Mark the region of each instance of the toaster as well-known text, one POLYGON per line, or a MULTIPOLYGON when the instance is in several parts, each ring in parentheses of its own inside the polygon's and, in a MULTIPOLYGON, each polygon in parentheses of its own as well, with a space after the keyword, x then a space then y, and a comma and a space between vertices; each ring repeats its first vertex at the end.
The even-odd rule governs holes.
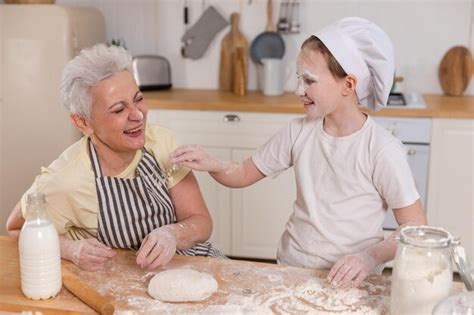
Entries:
POLYGON ((157 90, 168 89, 172 88, 170 63, 167 59, 161 56, 151 55, 134 56, 132 62, 133 74, 135 79, 140 90, 157 90))

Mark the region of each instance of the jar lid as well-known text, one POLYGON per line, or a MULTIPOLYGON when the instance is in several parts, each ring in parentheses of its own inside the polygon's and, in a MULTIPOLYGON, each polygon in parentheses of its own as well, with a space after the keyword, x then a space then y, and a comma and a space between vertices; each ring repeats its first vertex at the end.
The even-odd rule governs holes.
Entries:
POLYGON ((45 195, 42 193, 31 193, 27 195, 27 203, 29 204, 33 204, 44 203, 45 201, 45 195))
POLYGON ((404 243, 427 248, 445 248, 451 245, 451 235, 445 230, 441 228, 426 226, 407 226, 402 229, 400 233, 400 241, 404 243))

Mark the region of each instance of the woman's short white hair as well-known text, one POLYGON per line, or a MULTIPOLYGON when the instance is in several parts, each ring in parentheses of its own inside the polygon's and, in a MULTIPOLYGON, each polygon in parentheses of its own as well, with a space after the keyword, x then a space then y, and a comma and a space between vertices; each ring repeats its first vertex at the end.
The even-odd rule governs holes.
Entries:
POLYGON ((128 51, 121 47, 117 46, 108 46, 104 44, 98 44, 92 47, 84 49, 74 58, 67 63, 63 70, 60 88, 60 92, 61 100, 63 104, 71 114, 76 114, 85 118, 90 118, 92 100, 89 91, 90 88, 119 71, 126 70, 132 73, 132 58, 128 51))

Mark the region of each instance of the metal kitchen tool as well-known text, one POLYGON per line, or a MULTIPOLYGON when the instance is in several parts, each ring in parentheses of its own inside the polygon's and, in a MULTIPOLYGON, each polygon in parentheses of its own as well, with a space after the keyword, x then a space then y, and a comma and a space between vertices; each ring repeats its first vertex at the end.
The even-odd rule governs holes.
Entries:
POLYGON ((466 255, 465 248, 461 246, 460 237, 453 237, 451 241, 452 247, 452 256, 456 264, 459 273, 468 291, 473 291, 474 285, 474 281, 473 277, 471 273, 473 269, 472 268, 469 260, 466 255))
POLYGON ((290 25, 288 19, 289 15, 288 14, 289 3, 288 1, 290 0, 283 0, 281 4, 280 5, 279 19, 277 25, 277 31, 280 33, 287 33, 289 29, 290 25))
POLYGON ((291 15, 291 19, 290 23, 289 30, 291 33, 296 34, 300 32, 300 18, 299 16, 300 4, 298 0, 294 0, 291 4, 291 10, 290 8, 291 15))
MULTIPOLYGON (((188 31, 189 17, 189 9, 187 0, 185 0, 184 4, 183 13, 183 19, 185 30, 186 33, 188 31)), ((190 40, 187 41, 182 43, 181 52, 182 57, 185 57, 185 47, 190 44, 190 40)))
POLYGON ((267 0, 267 22, 266 27, 264 32, 260 34, 252 41, 250 49, 250 54, 253 62, 262 65, 261 58, 282 58, 285 52, 285 44, 281 35, 273 31, 272 20, 272 0, 267 0))
POLYGON ((133 74, 138 85, 141 90, 157 90, 168 89, 172 87, 171 78, 171 72, 170 65, 167 59, 161 56, 147 55, 142 55, 140 56, 134 56, 132 62, 133 74))

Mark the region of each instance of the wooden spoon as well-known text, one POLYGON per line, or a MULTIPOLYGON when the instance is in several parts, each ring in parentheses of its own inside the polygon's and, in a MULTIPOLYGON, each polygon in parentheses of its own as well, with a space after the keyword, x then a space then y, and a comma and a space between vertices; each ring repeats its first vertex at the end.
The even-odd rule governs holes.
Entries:
POLYGON ((441 86, 444 93, 451 96, 460 96, 464 92, 468 85, 473 73, 473 58, 471 53, 468 48, 461 46, 455 46, 448 50, 440 62, 438 75, 441 86))

